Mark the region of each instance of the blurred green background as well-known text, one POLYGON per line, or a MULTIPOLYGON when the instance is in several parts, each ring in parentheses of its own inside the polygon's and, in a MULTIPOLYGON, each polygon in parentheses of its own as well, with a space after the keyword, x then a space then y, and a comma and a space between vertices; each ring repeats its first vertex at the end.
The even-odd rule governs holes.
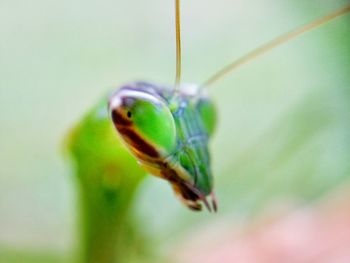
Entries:
MULTIPOLYGON (((146 80, 162 83, 172 83, 174 77, 175 57, 173 1, 155 0, 103 1, 1 0, 0 5, 0 124, 0 262, 69 262, 75 255, 77 203, 75 183, 69 165, 63 160, 62 139, 71 126, 109 90, 129 81, 146 80)), ((159 254, 166 257, 192 231, 224 221, 248 223, 272 204, 309 203, 347 182, 350 169, 350 16, 340 18, 277 49, 265 56, 245 66, 210 88, 209 92, 216 102, 219 113, 219 125, 211 145, 219 211, 216 215, 187 211, 174 197, 169 186, 158 178, 148 177, 139 189, 133 209, 145 226, 143 231, 154 239, 154 245, 159 254)), ((225 64, 278 35, 348 4, 347 0, 292 0, 288 1, 266 0, 243 1, 239 0, 192 0, 182 2, 183 82, 200 83, 225 64)))

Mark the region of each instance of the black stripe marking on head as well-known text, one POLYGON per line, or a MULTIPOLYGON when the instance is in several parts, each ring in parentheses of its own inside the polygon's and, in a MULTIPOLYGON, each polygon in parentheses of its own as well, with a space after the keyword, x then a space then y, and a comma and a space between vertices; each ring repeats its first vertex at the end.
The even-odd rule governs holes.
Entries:
POLYGON ((132 125, 132 121, 126 118, 120 113, 119 114, 118 110, 112 110, 111 115, 113 122, 115 125, 119 125, 128 126, 132 125))
POLYGON ((158 152, 153 146, 148 143, 142 138, 133 130, 128 128, 118 128, 118 130, 122 135, 126 137, 130 140, 130 144, 138 150, 147 155, 154 158, 160 157, 158 152))

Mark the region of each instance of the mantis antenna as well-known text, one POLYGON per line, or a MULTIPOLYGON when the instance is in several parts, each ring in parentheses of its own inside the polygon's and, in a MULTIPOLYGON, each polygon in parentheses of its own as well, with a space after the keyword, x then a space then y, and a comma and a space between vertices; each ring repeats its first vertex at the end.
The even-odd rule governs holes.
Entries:
POLYGON ((214 74, 201 85, 201 89, 203 87, 212 85, 215 82, 219 80, 235 69, 251 61, 273 49, 303 34, 324 24, 336 18, 346 14, 350 12, 350 5, 339 9, 327 15, 317 19, 298 28, 284 34, 251 51, 229 64, 224 67, 214 74))
POLYGON ((180 0, 175 0, 175 19, 176 39, 176 67, 175 86, 175 90, 176 92, 179 88, 181 79, 181 40, 180 21, 180 0))

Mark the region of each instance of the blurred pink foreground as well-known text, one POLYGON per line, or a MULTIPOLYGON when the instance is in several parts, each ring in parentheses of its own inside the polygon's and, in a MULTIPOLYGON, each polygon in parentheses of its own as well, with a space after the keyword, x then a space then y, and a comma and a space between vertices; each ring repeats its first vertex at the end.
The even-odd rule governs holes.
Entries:
POLYGON ((195 236, 182 244, 175 256, 177 262, 186 263, 264 263, 304 263, 308 262, 327 263, 350 263, 350 196, 335 197, 329 198, 319 204, 311 207, 296 210, 283 215, 263 220, 258 220, 257 224, 239 228, 226 223, 224 227, 220 223, 220 226, 213 226, 210 230, 206 229, 201 231, 203 233, 194 233, 189 236, 195 236))

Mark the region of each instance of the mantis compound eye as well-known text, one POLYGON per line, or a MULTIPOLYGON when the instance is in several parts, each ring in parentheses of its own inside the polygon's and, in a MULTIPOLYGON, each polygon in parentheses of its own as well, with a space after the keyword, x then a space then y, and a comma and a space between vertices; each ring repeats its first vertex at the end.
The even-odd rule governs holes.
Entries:
POLYGON ((198 101, 197 107, 197 111, 198 110, 203 123, 204 127, 210 137, 212 135, 215 129, 217 121, 216 110, 215 106, 213 102, 207 98, 203 98, 198 101))
POLYGON ((176 131, 174 119, 168 107, 163 99, 147 92, 122 88, 112 95, 109 101, 109 106, 111 115, 115 128, 130 150, 138 155, 142 154, 154 158, 167 156, 175 149, 176 143, 176 131))

